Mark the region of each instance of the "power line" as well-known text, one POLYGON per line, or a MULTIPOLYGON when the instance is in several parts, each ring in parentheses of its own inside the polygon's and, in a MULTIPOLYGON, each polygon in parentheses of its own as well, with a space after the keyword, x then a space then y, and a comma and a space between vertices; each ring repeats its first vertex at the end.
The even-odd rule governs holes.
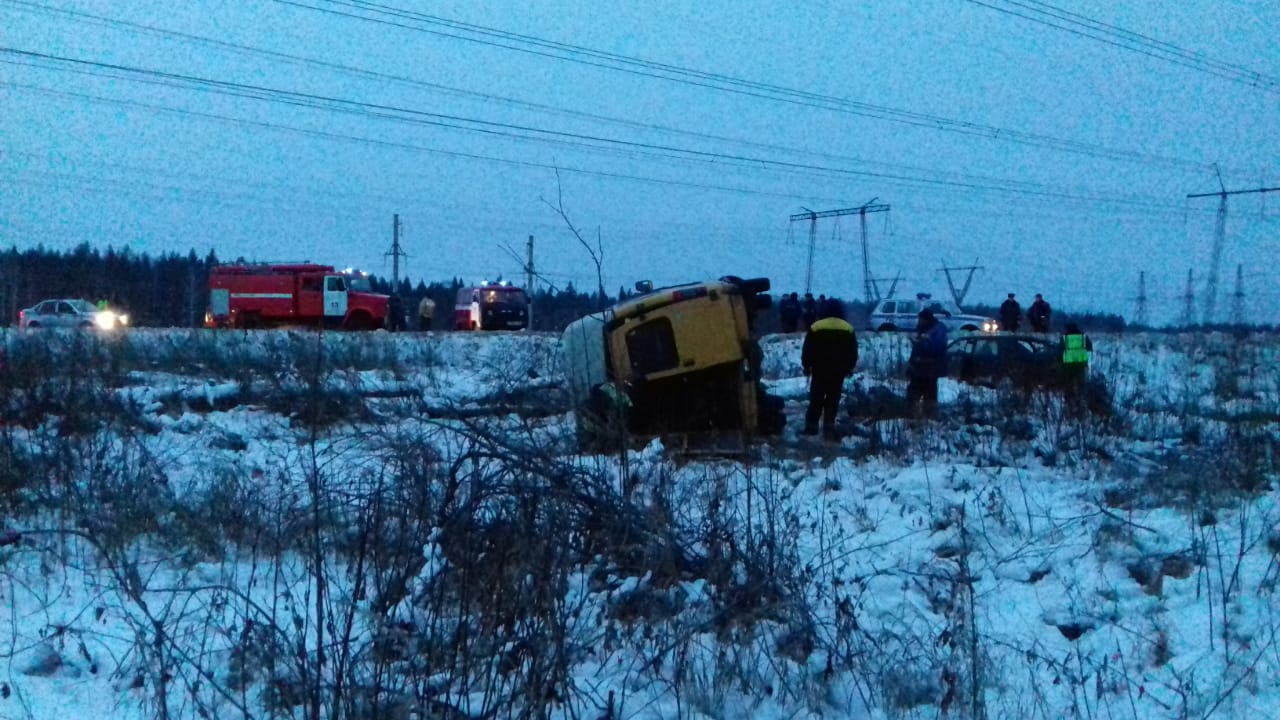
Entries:
MULTIPOLYGON (((376 80, 399 83, 415 87, 543 112, 696 138, 828 159, 920 171, 920 167, 812 151, 693 131, 525 101, 499 95, 477 92, 407 77, 260 48, 225 41, 92 14, 17 0, 0 0, 23 9, 36 10, 67 16, 79 21, 143 32, 207 45, 245 55, 253 55, 357 75, 376 80)), ((990 181, 998 179, 969 174, 957 173, 957 177, 969 177, 990 181)))
POLYGON ((114 105, 183 115, 203 119, 314 137, 318 139, 362 144, 390 149, 407 150, 470 160, 478 160, 534 169, 555 170, 594 177, 746 195, 772 197, 791 200, 808 200, 810 196, 791 193, 772 192, 737 186, 700 183, 597 170, 574 166, 514 159, 476 153, 430 147, 409 143, 364 137, 204 112, 54 89, 16 83, 5 82, 7 86, 58 96, 79 98, 114 105))
MULTIPOLYGON (((517 100, 502 96, 475 92, 401 76, 264 49, 92 14, 16 0, 0 0, 27 10, 40 10, 69 17, 82 22, 121 28, 203 44, 241 54, 254 55, 348 73, 382 81, 389 81, 440 92, 513 105, 518 107, 596 121, 767 150, 820 158, 837 162, 850 162, 914 172, 925 172, 923 167, 869 160, 862 158, 836 155, 685 130, 517 100)), ((945 173, 952 177, 983 183, 998 183, 1029 188, 1046 188, 1044 184, 962 173, 945 173)))
POLYGON ((1280 92, 1280 79, 1240 65, 1223 62, 1169 43, 1036 0, 967 0, 973 4, 1109 45, 1188 68, 1224 79, 1244 84, 1270 92, 1280 92), (1017 7, 1023 10, 1011 10, 1008 6, 1017 7), (1005 8, 992 3, 1004 3, 1005 8))
MULTIPOLYGON (((849 162, 922 173, 925 168, 848 156, 842 156, 685 130, 519 100, 503 96, 476 92, 392 74, 280 52, 93 14, 18 0, 0 0, 27 11, 40 11, 72 18, 77 21, 124 29, 128 32, 142 32, 206 45, 240 54, 264 57, 346 73, 381 81, 388 81, 455 95, 511 105, 520 108, 607 123, 786 153, 815 157, 838 162, 849 162)), ((980 183, 998 183, 1029 188, 1046 188, 1045 184, 962 173, 943 173, 955 178, 961 178, 980 183)))
POLYGON ((757 98, 906 124, 919 127, 1054 149, 1097 157, 1202 170, 1211 167, 1209 163, 1122 149, 870 103, 742 79, 718 73, 706 72, 462 22, 370 2, 329 0, 328 3, 383 16, 376 17, 311 5, 293 0, 274 0, 279 3, 336 16, 360 20, 513 51, 757 98), (391 20, 386 17, 411 21, 415 24, 391 20), (453 31, 436 30, 431 27, 442 27, 453 31))
MULTIPOLYGON (((192 202, 213 201, 226 204, 243 203, 281 209, 280 199, 265 197, 256 193, 241 193, 133 180, 110 178, 75 173, 32 170, 19 170, 14 175, 24 175, 23 185, 38 184, 58 188, 65 187, 65 180, 76 184, 80 189, 92 192, 121 195, 126 195, 177 202, 192 202)), ((320 201, 294 200, 298 208, 307 208, 307 212, 326 211, 338 216, 357 217, 334 211, 335 205, 320 201)), ((354 206, 349 209, 357 214, 363 211, 354 206)))
MULTIPOLYGON (((222 188, 233 185, 241 189, 254 189, 273 192, 298 193, 308 198, 324 196, 353 201, 375 201, 400 204, 419 201, 404 195, 390 195, 367 192, 337 191, 308 186, 293 186, 276 183, 264 183, 242 177, 185 172, 174 172, 170 170, 96 160, 77 158, 74 163, 92 165, 116 171, 184 180, 206 181, 215 183, 222 188)), ((0 152, 0 157, 7 155, 20 156, 36 160, 48 157, 37 153, 20 151, 0 152)), ((40 172, 24 168, 25 172, 40 172)), ((61 160, 70 160, 64 154, 61 160)), ((196 192, 207 192, 203 188, 196 192)), ((70 176, 74 173, 63 173, 70 176)))
MULTIPOLYGON (((0 53, 39 62, 51 62, 72 66, 72 71, 117 78, 142 77, 144 82, 154 79, 161 84, 238 97, 442 128, 472 132, 527 141, 562 144, 599 151, 619 148, 643 153, 655 152, 664 157, 707 162, 726 162, 757 166, 765 165, 777 170, 822 173, 971 189, 982 189, 1055 198, 1096 202, 1099 198, 1046 189, 1019 186, 1018 182, 996 185, 850 169, 642 142, 520 125, 281 89, 257 85, 55 55, 0 46, 0 53)), ((1107 202, 1156 206, 1158 202, 1148 199, 1129 199, 1112 197, 1107 202)), ((2 60, 14 64, 26 64, 17 61, 2 60)), ((45 69, 62 70, 56 65, 45 69)))

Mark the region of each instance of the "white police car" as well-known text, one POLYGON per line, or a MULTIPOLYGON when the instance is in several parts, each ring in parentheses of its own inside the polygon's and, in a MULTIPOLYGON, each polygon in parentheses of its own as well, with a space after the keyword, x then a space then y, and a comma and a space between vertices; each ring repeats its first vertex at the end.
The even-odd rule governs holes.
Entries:
POLYGON ((870 313, 870 329, 877 331, 886 331, 913 330, 917 327, 918 315, 923 309, 930 309, 938 321, 947 327, 949 331, 971 331, 994 332, 998 330, 998 323, 994 318, 964 313, 954 302, 935 299, 928 293, 918 293, 914 299, 891 298, 880 301, 870 313))

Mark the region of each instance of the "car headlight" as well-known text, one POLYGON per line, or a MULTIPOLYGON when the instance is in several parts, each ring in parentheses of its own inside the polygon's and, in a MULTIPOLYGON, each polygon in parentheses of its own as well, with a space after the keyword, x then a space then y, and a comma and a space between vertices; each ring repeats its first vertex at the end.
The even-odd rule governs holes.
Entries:
POLYGON ((982 323, 982 328, 984 332, 994 332, 998 331, 998 322, 991 320, 987 320, 982 323))
POLYGON ((110 329, 116 326, 117 318, 114 312, 107 311, 100 311, 95 318, 95 322, 98 327, 104 329, 110 329))

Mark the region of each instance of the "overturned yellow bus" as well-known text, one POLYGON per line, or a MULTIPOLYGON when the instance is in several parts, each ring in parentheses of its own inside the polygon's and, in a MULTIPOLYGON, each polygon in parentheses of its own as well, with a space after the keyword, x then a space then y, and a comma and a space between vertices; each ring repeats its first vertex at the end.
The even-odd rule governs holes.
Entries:
POLYGON ((780 433, 784 421, 781 400, 766 393, 760 381, 760 350, 754 332, 754 313, 770 303, 768 278, 743 279, 730 276, 717 280, 691 283, 654 290, 645 283, 636 284, 643 294, 571 323, 564 332, 561 346, 563 365, 581 442, 613 445, 655 436, 665 436, 693 448, 744 449, 752 437, 780 433))

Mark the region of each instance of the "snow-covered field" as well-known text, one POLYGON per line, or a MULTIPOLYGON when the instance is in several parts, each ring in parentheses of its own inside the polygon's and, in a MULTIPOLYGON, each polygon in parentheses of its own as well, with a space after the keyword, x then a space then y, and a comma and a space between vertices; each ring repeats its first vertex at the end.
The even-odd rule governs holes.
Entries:
MULTIPOLYGON (((139 330, 117 338, 8 331, 2 402, 0 581, 0 718, 407 718, 411 717, 754 718, 1138 718, 1280 718, 1280 620, 1274 595, 1280 546, 1280 341, 1273 335, 1096 335, 1094 366, 1112 388, 1112 414, 1069 413, 1058 396, 941 383, 942 415, 934 421, 859 418, 840 446, 794 442, 806 386, 798 365, 800 336, 766 337, 764 369, 772 390, 788 399, 788 434, 742 458, 683 457, 654 443, 619 455, 581 455, 561 396, 556 337, 536 334, 332 334, 139 330)), ((905 337, 864 333, 856 387, 904 390, 905 337)))

